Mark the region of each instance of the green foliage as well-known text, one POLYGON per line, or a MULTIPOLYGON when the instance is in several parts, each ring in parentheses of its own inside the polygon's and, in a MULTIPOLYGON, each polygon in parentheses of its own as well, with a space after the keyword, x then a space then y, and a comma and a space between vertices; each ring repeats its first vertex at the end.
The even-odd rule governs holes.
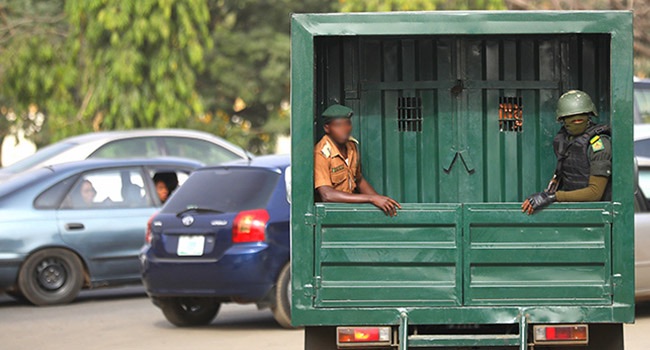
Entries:
POLYGON ((339 0, 341 11, 346 12, 373 12, 396 11, 414 11, 437 10, 498 10, 507 9, 503 0, 339 0))
POLYGON ((74 53, 80 73, 79 85, 83 93, 79 96, 83 102, 78 113, 85 121, 92 121, 93 129, 125 129, 141 127, 171 127, 185 125, 186 118, 203 113, 203 105, 195 87, 197 75, 202 71, 205 50, 210 48, 208 37, 208 9, 204 2, 199 0, 141 0, 137 2, 92 0, 68 0, 65 5, 72 31, 74 53))
POLYGON ((290 13, 334 11, 335 1, 309 0, 297 3, 286 0, 255 1, 251 0, 151 0, 129 1, 83 0, 0 0, 0 76, 3 82, 0 86, 0 106, 5 115, 11 114, 26 122, 35 110, 46 114, 46 122, 38 136, 40 145, 82 132, 143 127, 187 127, 211 132, 259 153, 267 152, 275 134, 289 132, 289 115, 290 13))
POLYGON ((290 18, 291 12, 322 12, 334 10, 332 1, 309 0, 300 2, 285 0, 256 1, 252 0, 219 0, 210 2, 212 50, 206 57, 207 72, 198 83, 207 108, 213 116, 207 125, 211 127, 210 131, 220 135, 226 135, 232 141, 245 146, 254 153, 266 153, 273 150, 269 148, 277 134, 288 134, 289 128, 290 18))

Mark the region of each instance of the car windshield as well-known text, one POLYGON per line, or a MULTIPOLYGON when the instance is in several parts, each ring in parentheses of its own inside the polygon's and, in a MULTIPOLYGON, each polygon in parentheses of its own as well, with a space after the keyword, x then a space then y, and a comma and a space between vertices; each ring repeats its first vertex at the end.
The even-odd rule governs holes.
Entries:
POLYGON ((265 208, 281 174, 266 169, 256 168, 213 168, 198 171, 192 174, 185 183, 169 200, 162 209, 162 213, 172 213, 176 214, 185 211, 195 209, 204 211, 225 212, 236 212, 253 209, 265 208))
POLYGON ((10 173, 14 174, 22 172, 31 168, 75 146, 77 144, 66 142, 59 142, 61 143, 56 143, 41 149, 32 155, 25 158, 15 163, 1 169, 1 171, 10 173))
POLYGON ((28 171, 21 175, 13 177, 4 183, 0 184, 0 198, 6 195, 31 184, 51 175, 53 171, 52 169, 45 167, 28 171))

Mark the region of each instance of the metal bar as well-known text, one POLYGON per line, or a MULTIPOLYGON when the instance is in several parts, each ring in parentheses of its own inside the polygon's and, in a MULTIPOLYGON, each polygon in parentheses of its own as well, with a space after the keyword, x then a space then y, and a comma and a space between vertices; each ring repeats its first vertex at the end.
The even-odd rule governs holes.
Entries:
POLYGON ((525 310, 522 310, 522 311, 519 324, 520 332, 520 350, 527 350, 527 316, 523 311, 525 310))
POLYGON ((399 340, 399 350, 408 350, 408 314, 405 312, 403 310, 400 314, 399 340))

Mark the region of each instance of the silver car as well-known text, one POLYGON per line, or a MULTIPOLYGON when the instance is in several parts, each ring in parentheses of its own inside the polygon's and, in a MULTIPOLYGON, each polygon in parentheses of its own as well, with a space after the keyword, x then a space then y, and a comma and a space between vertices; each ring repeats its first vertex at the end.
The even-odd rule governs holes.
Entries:
POLYGON ((91 158, 141 158, 174 157, 192 159, 207 165, 212 165, 235 160, 251 158, 251 154, 239 147, 211 134, 192 130, 170 129, 161 129, 157 130, 139 130, 117 131, 90 133, 65 139, 44 148, 32 155, 7 167, 0 169, 0 182, 18 173, 45 166, 83 160, 91 158))
POLYGON ((639 187, 635 195, 635 272, 636 282, 635 295, 638 300, 645 299, 650 299, 650 198, 646 196, 650 195, 650 158, 637 157, 638 169, 638 179, 639 187))

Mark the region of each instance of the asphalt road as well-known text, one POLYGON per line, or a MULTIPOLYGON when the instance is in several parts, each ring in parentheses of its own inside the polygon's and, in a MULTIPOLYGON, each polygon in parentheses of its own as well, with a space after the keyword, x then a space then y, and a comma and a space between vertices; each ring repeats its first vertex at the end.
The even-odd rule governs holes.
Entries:
MULTIPOLYGON (((17 302, 5 295, 0 295, 0 349, 6 350, 37 349, 154 349, 158 350, 173 349, 238 349, 295 350, 302 349, 303 334, 302 330, 285 330, 279 327, 268 310, 258 311, 254 305, 225 305, 213 323, 209 326, 189 329, 176 328, 167 322, 160 311, 149 302, 140 286, 83 292, 79 299, 70 305, 51 307, 36 307, 17 302)), ((637 323, 625 327, 626 350, 650 350, 650 302, 637 305, 637 323)))

